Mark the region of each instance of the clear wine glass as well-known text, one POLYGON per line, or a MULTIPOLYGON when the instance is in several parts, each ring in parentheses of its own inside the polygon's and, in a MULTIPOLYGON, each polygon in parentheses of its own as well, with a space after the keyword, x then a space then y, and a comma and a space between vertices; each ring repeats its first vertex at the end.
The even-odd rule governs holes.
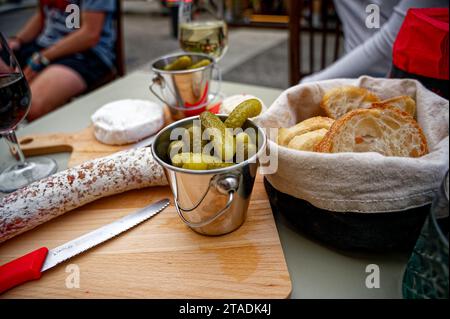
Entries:
POLYGON ((228 45, 228 28, 224 18, 224 5, 223 0, 181 0, 179 7, 179 38, 180 46, 183 51, 197 53, 203 53, 213 57, 217 62, 221 59, 227 51, 228 45))
POLYGON ((18 162, 8 166, 0 173, 0 192, 8 193, 23 187, 35 181, 46 177, 56 172, 57 168, 56 162, 49 158, 36 158, 32 160, 26 160, 18 142, 15 132, 16 127, 26 116, 29 110, 31 101, 31 93, 26 79, 12 51, 9 47, 5 38, 0 31, 0 134, 8 143, 11 149, 18 159, 18 162))

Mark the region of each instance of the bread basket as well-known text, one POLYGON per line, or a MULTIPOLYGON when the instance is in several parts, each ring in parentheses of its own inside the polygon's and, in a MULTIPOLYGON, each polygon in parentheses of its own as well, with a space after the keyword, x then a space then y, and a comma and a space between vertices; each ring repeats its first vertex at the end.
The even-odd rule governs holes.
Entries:
POLYGON ((266 128, 290 127, 308 118, 321 115, 320 103, 325 92, 336 87, 349 85, 367 88, 384 100, 395 96, 406 95, 412 97, 417 103, 417 121, 422 128, 429 147, 429 154, 419 158, 387 157, 377 153, 347 153, 329 154, 299 151, 280 146, 273 140, 269 141, 269 146, 278 150, 278 168, 275 173, 265 175, 265 184, 274 212, 282 214, 299 230, 321 241, 341 249, 358 249, 380 251, 406 249, 413 246, 426 216, 429 212, 430 204, 448 168, 449 148, 448 125, 449 115, 449 105, 448 101, 429 91, 418 82, 413 80, 380 79, 368 77, 362 77, 358 79, 339 79, 295 86, 282 93, 267 111, 255 120, 259 125, 266 128))

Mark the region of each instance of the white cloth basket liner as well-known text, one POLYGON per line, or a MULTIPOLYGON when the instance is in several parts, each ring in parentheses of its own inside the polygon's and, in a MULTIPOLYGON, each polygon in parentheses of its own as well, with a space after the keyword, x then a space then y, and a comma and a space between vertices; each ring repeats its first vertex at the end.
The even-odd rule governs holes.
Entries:
POLYGON ((325 91, 337 86, 352 85, 367 88, 379 96, 382 100, 406 94, 416 100, 417 108, 417 120, 422 128, 427 139, 430 153, 420 158, 387 157, 377 153, 350 153, 328 154, 298 151, 279 146, 270 140, 271 147, 278 147, 278 169, 276 173, 266 176, 271 185, 279 191, 309 202, 316 207, 330 211, 371 213, 401 211, 423 206, 431 202, 435 192, 439 187, 448 169, 449 161, 449 102, 430 91, 415 80, 379 79, 364 76, 358 79, 339 79, 298 85, 283 92, 267 111, 257 118, 256 122, 263 127, 270 128, 290 127, 308 118, 323 114, 319 106, 325 91))

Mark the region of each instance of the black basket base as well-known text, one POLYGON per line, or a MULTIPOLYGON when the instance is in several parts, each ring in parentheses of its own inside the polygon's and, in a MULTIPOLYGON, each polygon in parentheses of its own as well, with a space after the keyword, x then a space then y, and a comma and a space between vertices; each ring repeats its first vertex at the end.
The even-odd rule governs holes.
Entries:
POLYGON ((344 213, 319 209, 308 202, 277 191, 264 177, 264 184, 274 214, 279 213, 297 230, 335 248, 345 250, 383 252, 394 251, 410 251, 415 244, 431 205, 424 206, 406 211, 396 212, 367 214, 354 212, 344 213))

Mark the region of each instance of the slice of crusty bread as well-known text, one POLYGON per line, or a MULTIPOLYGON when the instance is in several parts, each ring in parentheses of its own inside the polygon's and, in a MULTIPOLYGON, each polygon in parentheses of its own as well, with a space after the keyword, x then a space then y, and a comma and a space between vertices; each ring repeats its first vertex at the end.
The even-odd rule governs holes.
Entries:
POLYGON ((308 132, 298 136, 296 136, 289 142, 288 147, 289 148, 301 151, 313 151, 315 146, 324 138, 328 131, 328 129, 320 129, 314 131, 308 132))
POLYGON ((279 128, 278 132, 277 143, 277 144, 285 146, 284 142, 286 141, 289 133, 290 128, 279 128))
POLYGON ((318 116, 316 117, 310 118, 301 122, 294 126, 290 128, 283 128, 279 130, 278 139, 278 145, 288 146, 289 142, 295 137, 303 134, 309 132, 321 129, 330 129, 335 120, 325 117, 318 116))
POLYGON ((415 118, 416 112, 416 103, 411 97, 407 96, 399 96, 380 102, 376 102, 372 104, 372 107, 392 107, 400 110, 409 114, 414 118, 415 118))
POLYGON ((373 103, 381 101, 376 95, 364 88, 349 86, 344 86, 331 89, 330 91, 326 92, 321 102, 321 107, 330 118, 337 119, 344 115, 350 111, 361 108, 367 109, 371 107, 373 103))
POLYGON ((371 109, 360 109, 352 111, 339 119, 335 123, 321 142, 315 147, 315 151, 326 153, 353 152, 377 152, 387 156, 410 157, 419 157, 428 153, 428 148, 426 139, 418 123, 407 113, 391 108, 375 108, 371 109))

